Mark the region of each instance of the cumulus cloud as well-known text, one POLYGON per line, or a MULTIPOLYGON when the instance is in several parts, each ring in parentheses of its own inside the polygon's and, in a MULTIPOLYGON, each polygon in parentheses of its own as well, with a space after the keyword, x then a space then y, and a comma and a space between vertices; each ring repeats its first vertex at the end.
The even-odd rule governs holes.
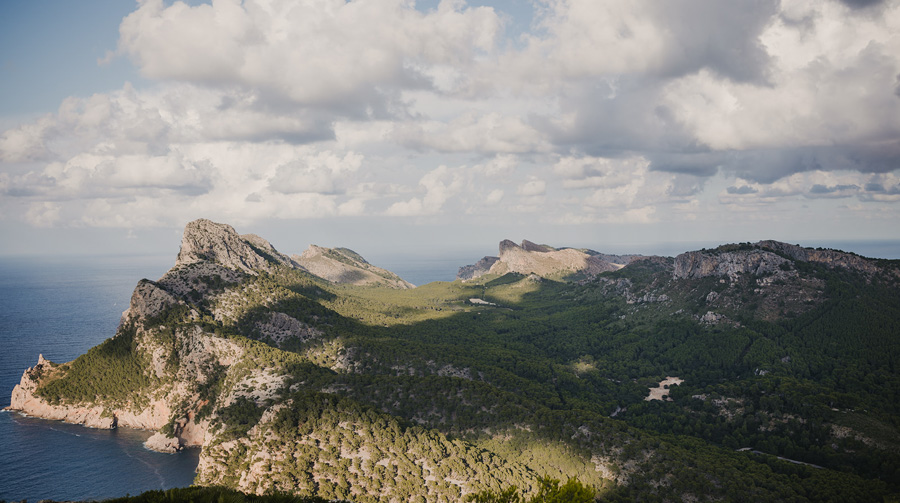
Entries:
POLYGON ((171 225, 190 213, 233 221, 373 214, 392 216, 480 214, 487 210, 500 221, 530 211, 551 222, 653 222, 672 218, 693 219, 703 211, 741 211, 761 205, 795 204, 885 206, 900 202, 900 2, 893 0, 742 0, 731 2, 711 0, 548 0, 534 3, 533 25, 514 41, 506 37, 503 11, 469 5, 463 0, 447 0, 425 13, 408 0, 348 1, 222 0, 191 6, 178 1, 144 0, 122 22, 116 56, 131 61, 148 81, 141 86, 63 100, 55 113, 21 122, 0 132, 0 189, 5 214, 39 225, 171 225))
POLYGON ((277 167, 274 175, 269 180, 269 189, 283 194, 312 193, 333 194, 344 192, 349 176, 360 168, 363 159, 361 155, 352 152, 340 157, 331 152, 320 152, 314 156, 301 160, 295 160, 277 167))
POLYGON ((647 74, 660 77, 686 75, 704 67, 736 81, 764 81, 769 56, 759 42, 759 34, 777 8, 777 1, 741 1, 724 3, 713 0, 659 2, 640 0, 627 2, 584 0, 553 1, 540 23, 547 35, 532 37, 524 53, 515 57, 526 58, 531 65, 547 64, 552 73, 564 78, 581 78, 602 75, 647 74))
POLYGON ((461 191, 464 185, 463 178, 457 173, 445 166, 441 166, 423 176, 419 182, 419 191, 425 194, 407 200, 393 203, 384 213, 389 216, 418 216, 433 215, 439 213, 446 202, 461 191))
POLYGON ((434 12, 422 13, 412 8, 407 0, 386 0, 378 2, 349 2, 334 0, 318 2, 221 0, 192 7, 180 2, 167 6, 160 0, 150 0, 141 3, 138 9, 123 20, 120 30, 119 52, 134 61, 146 77, 255 90, 267 101, 337 108, 349 114, 388 113, 391 89, 428 87, 432 84, 421 69, 437 65, 460 65, 493 48, 501 20, 491 8, 464 8, 464 3, 444 0, 434 12))
POLYGON ((398 128, 394 133, 395 140, 400 144, 416 149, 431 149, 443 152, 453 152, 468 151, 486 154, 495 153, 518 153, 548 150, 543 137, 536 129, 518 117, 504 116, 498 113, 480 114, 468 112, 448 122, 432 121, 416 123, 409 123, 398 128))

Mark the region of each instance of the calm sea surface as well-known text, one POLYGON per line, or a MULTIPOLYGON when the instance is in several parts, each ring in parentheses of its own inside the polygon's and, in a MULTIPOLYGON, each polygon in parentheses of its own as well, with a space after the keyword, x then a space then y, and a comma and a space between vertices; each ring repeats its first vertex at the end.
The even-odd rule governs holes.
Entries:
MULTIPOLYGON (((157 279, 174 264, 174 256, 131 257, 52 258, 0 258, 0 408, 9 405, 10 393, 26 368, 35 365, 39 353, 54 362, 70 361, 114 334, 121 314, 127 307, 133 289, 140 278, 157 279)), ((103 499, 139 493, 147 490, 189 486, 192 482, 200 451, 194 449, 172 455, 148 451, 141 445, 150 433, 130 429, 100 430, 26 417, 10 412, 0 412, 0 500, 17 501, 24 499, 34 502, 40 499, 75 500, 103 499)), ((372 263, 392 271, 416 285, 437 281, 452 281, 459 266, 473 263, 480 258, 479 254, 454 257, 373 257, 372 263)), ((845 244, 841 248, 868 256, 900 258, 900 241, 891 241, 845 244)), ((649 249, 643 253, 663 252, 649 249)))
MULTIPOLYGON (((55 362, 69 361, 114 334, 121 313, 126 309, 134 286, 142 277, 157 278, 174 262, 173 256, 84 259, 18 259, 0 258, 0 408, 9 405, 11 391, 25 369, 36 364, 38 353, 55 362)), ((33 502, 43 498, 77 500, 100 499, 135 494, 146 490, 185 486, 192 484, 199 453, 196 449, 172 455, 148 451, 141 445, 150 433, 130 429, 96 430, 58 422, 25 417, 13 412, 0 412, 0 500, 17 501, 25 499, 33 502)))

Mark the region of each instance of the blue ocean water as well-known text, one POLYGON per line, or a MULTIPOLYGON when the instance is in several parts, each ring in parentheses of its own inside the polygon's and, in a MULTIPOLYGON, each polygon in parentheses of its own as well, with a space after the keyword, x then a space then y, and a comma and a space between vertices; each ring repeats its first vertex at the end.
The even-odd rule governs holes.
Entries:
MULTIPOLYGON (((127 307, 133 289, 140 278, 159 278, 174 263, 174 257, 111 257, 83 259, 43 257, 39 258, 0 258, 0 408, 9 405, 11 391, 25 369, 35 364, 39 353, 54 362, 68 362, 114 333, 121 314, 127 307)), ((148 451, 141 445, 150 433, 131 429, 96 430, 63 423, 26 417, 14 412, 0 412, 0 500, 17 501, 24 499, 88 500, 117 497, 153 489, 188 486, 192 483, 199 453, 196 449, 172 455, 148 451)))

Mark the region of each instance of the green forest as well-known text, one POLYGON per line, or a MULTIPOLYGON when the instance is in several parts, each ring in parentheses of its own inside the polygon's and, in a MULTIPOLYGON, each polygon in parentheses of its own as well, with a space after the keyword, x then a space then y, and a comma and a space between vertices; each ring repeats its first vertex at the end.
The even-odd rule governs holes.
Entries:
MULTIPOLYGON (((671 259, 644 260, 586 281, 568 282, 515 274, 425 285, 409 290, 332 284, 300 270, 283 267, 229 283, 208 275, 184 281, 189 290, 161 314, 121 326, 117 335, 44 379, 37 393, 52 403, 142 404, 183 375, 190 344, 184 343, 198 331, 240 346, 244 358, 229 366, 206 362, 190 385, 193 398, 180 404, 179 413, 211 418, 211 439, 202 449, 210 468, 197 474, 196 483, 286 499, 295 496, 358 501, 457 501, 494 502, 581 501, 897 501, 900 486, 900 263, 881 260, 881 275, 795 260, 782 267, 795 281, 746 275, 733 278, 674 279, 671 259), (274 337, 265 327, 278 312, 309 328, 303 337, 274 337), (248 390, 250 377, 266 373, 279 376, 278 389, 248 390), (151 348, 164 348, 167 375, 151 372, 151 348), (645 400, 666 377, 679 378, 662 400, 645 400)), ((218 501, 262 501, 226 492, 219 492, 218 501)), ((172 501, 163 491, 127 501, 172 501)))

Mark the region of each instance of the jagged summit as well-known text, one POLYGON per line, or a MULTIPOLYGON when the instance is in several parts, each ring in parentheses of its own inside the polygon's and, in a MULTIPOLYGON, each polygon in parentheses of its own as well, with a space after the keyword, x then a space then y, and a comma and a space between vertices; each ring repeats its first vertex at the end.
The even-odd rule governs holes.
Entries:
POLYGON ((368 285, 377 285, 400 289, 414 288, 415 286, 391 272, 368 263, 362 256, 352 250, 345 248, 328 248, 312 245, 299 256, 292 256, 293 261, 313 274, 335 283, 350 284, 359 286, 368 285))
POLYGON ((232 226, 213 222, 206 219, 199 219, 188 223, 185 227, 180 250, 176 262, 176 266, 186 265, 206 261, 216 263, 226 267, 237 269, 255 275, 259 270, 270 271, 278 265, 297 266, 288 256, 277 251, 268 241, 254 234, 239 235, 232 226))
POLYGON ((465 280, 481 277, 486 274, 502 275, 507 273, 532 274, 547 278, 591 278, 602 272, 618 270, 640 256, 636 255, 609 255, 590 250, 570 248, 558 248, 525 240, 519 245, 509 239, 505 239, 499 243, 499 257, 487 256, 475 264, 461 267, 456 279, 465 280))
MULTIPOLYGON (((415 286, 391 272, 368 263, 361 255, 347 248, 328 248, 312 245, 302 254, 290 256, 279 252, 266 239, 254 234, 239 235, 232 226, 211 221, 207 219, 199 219, 188 223, 185 227, 180 250, 176 262, 176 267, 190 265, 207 269, 211 267, 242 271, 255 276, 261 271, 272 272, 276 267, 285 266, 297 269, 304 269, 312 274, 332 282, 359 285, 376 285, 402 289, 414 288, 415 286)), ((178 285, 166 280, 172 275, 168 274, 159 280, 164 287, 179 289, 178 285)), ((216 269, 215 274, 227 274, 216 269)))

